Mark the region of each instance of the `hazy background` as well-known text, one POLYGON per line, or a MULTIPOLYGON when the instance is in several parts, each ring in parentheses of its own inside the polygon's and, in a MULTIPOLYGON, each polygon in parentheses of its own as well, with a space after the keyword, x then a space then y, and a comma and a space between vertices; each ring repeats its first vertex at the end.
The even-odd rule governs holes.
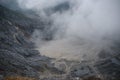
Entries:
POLYGON ((17 10, 32 10, 46 21, 48 21, 52 22, 50 26, 48 24, 46 32, 42 32, 38 30, 36 30, 33 34, 33 40, 36 44, 38 50, 40 50, 41 54, 51 57, 58 58, 73 59, 77 60, 90 59, 98 59, 97 54, 101 52, 101 50, 111 51, 109 47, 112 46, 115 41, 119 41, 119 37, 120 33, 119 34, 120 28, 120 0, 48 0, 1 0, 0 3, 4 5, 8 6, 12 9, 17 10), (41 40, 44 35, 44 33, 52 33, 50 32, 54 33, 50 35, 52 35, 52 39, 50 40, 41 40))

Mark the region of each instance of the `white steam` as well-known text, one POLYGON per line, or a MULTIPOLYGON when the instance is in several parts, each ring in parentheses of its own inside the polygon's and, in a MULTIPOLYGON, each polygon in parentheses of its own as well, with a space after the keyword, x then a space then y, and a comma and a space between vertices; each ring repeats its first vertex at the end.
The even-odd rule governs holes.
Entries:
POLYGON ((86 57, 88 59, 93 59, 97 58, 96 55, 103 49, 109 50, 108 48, 111 46, 113 41, 119 39, 120 21, 120 8, 119 10, 120 1, 118 0, 48 0, 18 0, 19 5, 24 9, 33 9, 38 14, 41 16, 41 15, 47 19, 51 20, 53 21, 52 25, 52 29, 57 28, 58 28, 57 32, 54 35, 53 40, 49 41, 42 41, 41 38, 41 34, 38 32, 34 32, 33 36, 38 35, 36 36, 40 36, 38 38, 34 40, 37 46, 41 53, 41 54, 46 55, 52 57, 58 58, 75 59, 80 60, 84 58, 82 57, 86 57), (60 12, 59 10, 55 12, 53 10, 48 16, 48 13, 44 10, 49 10, 54 7, 64 2, 68 2, 69 6, 69 8, 60 12))

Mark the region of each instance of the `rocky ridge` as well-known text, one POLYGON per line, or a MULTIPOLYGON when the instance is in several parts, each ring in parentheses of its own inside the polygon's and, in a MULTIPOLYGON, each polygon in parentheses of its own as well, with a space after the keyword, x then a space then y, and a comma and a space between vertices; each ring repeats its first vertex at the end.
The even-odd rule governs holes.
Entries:
POLYGON ((46 68, 54 72, 55 71, 57 71, 56 68, 54 68, 50 62, 51 60, 52 59, 44 56, 41 56, 39 52, 36 50, 35 49, 34 43, 30 41, 31 36, 34 30, 37 29, 36 25, 42 25, 42 22, 39 22, 39 24, 36 20, 29 18, 22 14, 20 14, 4 7, 0 5, 0 75, 4 77, 6 76, 17 75, 32 77, 39 78, 39 72, 41 72, 45 70, 45 68, 46 68))

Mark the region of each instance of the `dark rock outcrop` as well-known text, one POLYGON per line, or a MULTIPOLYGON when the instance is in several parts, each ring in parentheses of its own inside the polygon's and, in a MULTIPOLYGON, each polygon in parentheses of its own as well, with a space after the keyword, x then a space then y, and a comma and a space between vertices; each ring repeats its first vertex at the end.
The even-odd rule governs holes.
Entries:
POLYGON ((50 69, 52 69, 55 67, 51 66, 50 61, 51 59, 47 57, 43 56, 41 56, 39 52, 36 50, 34 45, 30 40, 31 36, 33 32, 37 27, 34 26, 38 25, 38 22, 33 19, 33 20, 29 18, 22 14, 17 13, 2 6, 0 6, 0 75, 4 76, 17 75, 32 77, 39 78, 40 75, 38 73, 39 71, 44 69, 46 67, 50 69))

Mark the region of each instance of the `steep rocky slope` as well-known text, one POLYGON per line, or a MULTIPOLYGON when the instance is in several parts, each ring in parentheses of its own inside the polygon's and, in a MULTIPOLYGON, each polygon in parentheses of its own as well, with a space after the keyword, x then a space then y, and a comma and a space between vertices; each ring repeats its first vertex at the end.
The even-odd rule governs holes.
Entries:
POLYGON ((47 57, 43 56, 41 56, 39 52, 36 50, 34 45, 30 40, 32 34, 34 30, 34 29, 38 28, 35 26, 39 24, 42 28, 42 22, 39 21, 39 22, 33 19, 29 18, 22 14, 17 13, 2 6, 0 6, 0 74, 1 78, 6 76, 17 75, 32 77, 39 78, 40 75, 37 73, 40 71, 44 71, 45 68, 52 70, 57 71, 56 68, 54 68, 50 62, 51 59, 47 57))

